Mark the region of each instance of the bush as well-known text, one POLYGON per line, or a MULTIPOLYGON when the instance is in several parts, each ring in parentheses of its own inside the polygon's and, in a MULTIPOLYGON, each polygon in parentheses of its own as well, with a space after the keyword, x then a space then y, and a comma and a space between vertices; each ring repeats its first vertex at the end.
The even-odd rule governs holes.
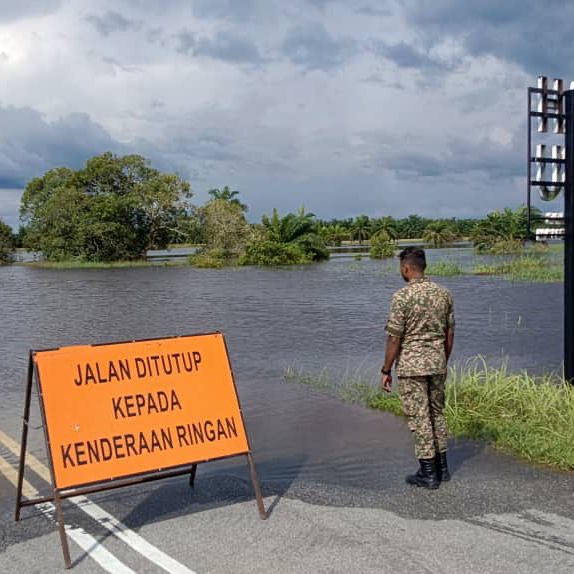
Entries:
POLYGON ((381 230, 374 235, 371 239, 371 246, 369 254, 372 259, 380 259, 393 257, 396 246, 395 244, 386 230, 381 230))
POLYGON ((481 253, 496 255, 516 254, 521 253, 524 249, 524 244, 522 240, 518 239, 499 239, 491 237, 475 238, 475 248, 481 253))
POLYGON ((211 249, 209 250, 203 250, 188 257, 188 262, 193 266, 199 268, 216 268, 218 269, 223 267, 230 262, 231 259, 224 249, 211 249))
POLYGON ((274 266, 300 264, 310 263, 313 259, 312 254, 304 251, 301 246, 295 243, 282 243, 268 239, 261 239, 250 242, 247 246, 244 254, 239 261, 240 265, 269 265, 274 266))

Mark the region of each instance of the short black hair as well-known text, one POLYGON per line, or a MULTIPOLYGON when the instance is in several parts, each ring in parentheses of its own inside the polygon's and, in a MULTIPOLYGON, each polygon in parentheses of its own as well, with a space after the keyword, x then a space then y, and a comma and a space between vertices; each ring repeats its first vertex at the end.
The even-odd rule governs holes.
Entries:
POLYGON ((401 263, 405 263, 414 268, 420 271, 424 271, 426 268, 426 257, 424 249, 416 247, 411 246, 404 249, 400 252, 399 257, 401 263))

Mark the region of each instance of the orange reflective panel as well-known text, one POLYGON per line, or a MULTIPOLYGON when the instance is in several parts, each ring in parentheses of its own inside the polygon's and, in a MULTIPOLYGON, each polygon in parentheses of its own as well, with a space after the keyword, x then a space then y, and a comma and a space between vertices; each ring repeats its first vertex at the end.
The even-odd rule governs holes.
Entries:
POLYGON ((36 364, 57 488, 62 489, 180 466, 250 452, 223 335, 212 334, 95 346, 80 346, 35 352, 34 359, 36 364))

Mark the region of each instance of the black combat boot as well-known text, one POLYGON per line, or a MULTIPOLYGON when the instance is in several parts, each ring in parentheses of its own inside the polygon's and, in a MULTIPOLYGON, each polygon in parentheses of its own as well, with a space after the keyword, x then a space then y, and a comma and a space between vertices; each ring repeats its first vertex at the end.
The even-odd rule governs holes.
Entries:
POLYGON ((451 476, 449 470, 447 460, 447 455, 446 451, 441 453, 437 453, 435 456, 435 460, 437 472, 439 480, 446 482, 450 480, 451 476))
POLYGON ((436 489, 440 486, 440 481, 437 474, 437 469, 434 458, 429 459, 419 459, 420 469, 413 475, 406 476, 406 483, 430 489, 436 489))

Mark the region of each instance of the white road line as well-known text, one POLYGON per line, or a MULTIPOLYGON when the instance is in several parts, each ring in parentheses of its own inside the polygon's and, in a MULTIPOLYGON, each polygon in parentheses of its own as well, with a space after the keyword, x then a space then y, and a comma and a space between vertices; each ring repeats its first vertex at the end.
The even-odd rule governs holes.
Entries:
MULTIPOLYGON (((68 499, 83 511, 137 552, 170 574, 195 574, 195 572, 171 557, 150 543, 141 536, 133 531, 105 510, 84 496, 79 496, 68 499)), ((51 484, 50 470, 34 456, 29 451, 26 455, 26 464, 43 479, 51 484)), ((0 441, 16 456, 20 457, 20 446, 10 437, 0 430, 0 441)))
MULTIPOLYGON (((65 524, 65 528, 67 535, 106 571, 112 574, 138 574, 127 566, 106 549, 92 536, 79 527, 75 527, 65 524)), ((11 482, 17 487, 18 481, 18 472, 0 455, 0 472, 11 482)), ((56 522, 55 511, 55 506, 50 502, 37 505, 35 507, 53 522, 56 522)), ((39 496, 39 492, 26 480, 23 481, 23 493, 25 497, 31 499, 39 496)))

